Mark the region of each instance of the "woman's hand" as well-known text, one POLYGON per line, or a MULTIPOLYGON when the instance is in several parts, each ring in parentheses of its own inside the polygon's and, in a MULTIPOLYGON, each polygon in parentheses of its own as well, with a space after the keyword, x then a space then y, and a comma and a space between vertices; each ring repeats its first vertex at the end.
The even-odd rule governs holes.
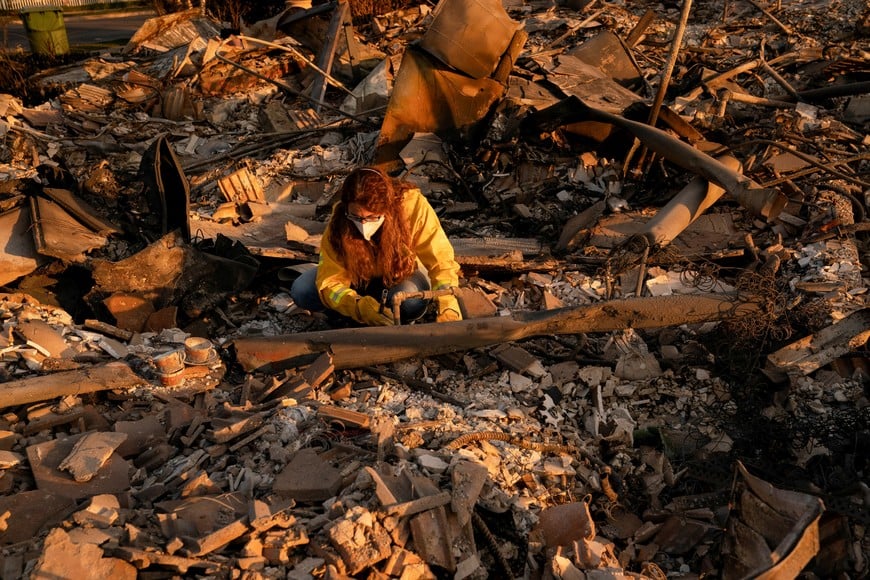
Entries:
POLYGON ((463 320, 462 319, 461 311, 456 297, 451 295, 445 295, 436 298, 437 309, 436 322, 446 322, 463 320))
POLYGON ((363 296, 357 302, 358 322, 372 326, 387 326, 395 324, 391 311, 382 307, 382 305, 374 298, 370 296, 363 296))

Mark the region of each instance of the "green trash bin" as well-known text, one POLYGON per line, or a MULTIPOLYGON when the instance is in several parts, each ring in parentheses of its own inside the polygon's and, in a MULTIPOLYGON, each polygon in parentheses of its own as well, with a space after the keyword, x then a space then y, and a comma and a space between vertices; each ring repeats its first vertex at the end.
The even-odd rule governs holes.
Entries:
POLYGON ((28 39, 33 54, 52 56, 66 55, 70 50, 64 22, 62 9, 51 7, 28 8, 20 13, 28 39))

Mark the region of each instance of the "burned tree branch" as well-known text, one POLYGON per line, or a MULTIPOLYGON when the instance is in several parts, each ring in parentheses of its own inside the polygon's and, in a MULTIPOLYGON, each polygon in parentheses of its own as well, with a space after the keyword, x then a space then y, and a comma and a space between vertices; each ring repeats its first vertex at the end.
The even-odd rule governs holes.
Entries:
POLYGON ((603 332, 629 328, 657 328, 720 320, 745 316, 759 311, 760 305, 752 299, 731 294, 694 294, 617 300, 573 308, 517 313, 509 317, 490 317, 451 322, 395 327, 374 327, 343 329, 267 337, 248 337, 237 339, 234 343, 237 360, 247 370, 272 370, 305 364, 322 352, 332 352, 335 369, 360 367, 392 362, 418 356, 431 356, 502 343, 539 335, 603 332))

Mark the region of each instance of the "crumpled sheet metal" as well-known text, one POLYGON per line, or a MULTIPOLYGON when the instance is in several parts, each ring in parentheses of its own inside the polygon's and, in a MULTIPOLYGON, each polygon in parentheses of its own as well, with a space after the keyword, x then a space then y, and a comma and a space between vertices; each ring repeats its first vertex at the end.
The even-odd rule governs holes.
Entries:
POLYGON ((521 25, 510 18, 500 0, 441 0, 434 11, 432 23, 420 41, 420 47, 446 64, 476 79, 488 77, 493 73, 502 55, 507 49, 514 35, 521 25))
POLYGON ((180 162, 166 136, 162 135, 145 151, 140 164, 140 173, 145 186, 151 211, 159 213, 160 231, 163 235, 178 228, 185 242, 190 240, 189 211, 189 184, 180 162))
POLYGON ((108 241, 105 236, 95 233, 72 217, 63 207, 51 200, 39 197, 30 197, 30 206, 31 224, 37 251, 41 254, 59 259, 65 262, 82 263, 86 262, 86 252, 104 246, 108 241))
POLYGON ((249 91, 262 84, 266 79, 279 83, 281 79, 300 73, 303 67, 302 62, 292 55, 285 53, 272 57, 269 48, 243 51, 224 51, 205 63, 199 71, 198 88, 200 93, 205 96, 219 96, 249 91))
POLYGON ((616 114, 620 114, 636 103, 641 102, 642 98, 616 81, 598 67, 588 63, 577 57, 569 55, 560 55, 558 59, 559 63, 547 76, 547 80, 560 88, 565 95, 573 95, 583 99, 588 105, 616 114))
POLYGON ((195 248, 182 239, 179 231, 172 231, 134 255, 117 262, 93 260, 93 277, 98 288, 103 294, 126 293, 143 297, 153 302, 157 308, 179 304, 188 315, 201 308, 201 303, 244 289, 252 282, 260 264, 242 245, 223 236, 218 236, 213 248, 195 248))
POLYGON ((631 53, 619 37, 611 32, 605 31, 565 53, 598 68, 615 81, 630 90, 635 91, 643 87, 643 74, 634 60, 631 53))
POLYGON ((381 129, 378 145, 378 161, 384 161, 388 145, 396 145, 396 151, 390 151, 389 159, 394 159, 399 150, 414 133, 423 132, 439 133, 446 130, 467 128, 482 119, 504 92, 504 87, 490 78, 473 79, 446 69, 443 64, 439 63, 418 50, 409 48, 404 54, 381 129))
POLYGON ((32 234, 30 232, 30 220, 28 210, 22 206, 0 214, 0 247, 2 251, 0 255, 0 285, 5 285, 36 270, 46 260, 36 250, 32 234))
POLYGON ((155 17, 147 20, 132 37, 123 50, 124 55, 137 52, 141 49, 146 48, 163 52, 186 45, 197 38, 215 38, 219 36, 220 31, 216 23, 210 19, 203 16, 199 8, 178 12, 155 17))
POLYGON ((816 555, 820 548, 819 520, 825 508, 821 499, 810 494, 778 489, 748 472, 741 462, 737 462, 739 494, 735 513, 730 516, 722 578, 726 580, 749 578, 771 580, 782 578, 795 578, 816 555))

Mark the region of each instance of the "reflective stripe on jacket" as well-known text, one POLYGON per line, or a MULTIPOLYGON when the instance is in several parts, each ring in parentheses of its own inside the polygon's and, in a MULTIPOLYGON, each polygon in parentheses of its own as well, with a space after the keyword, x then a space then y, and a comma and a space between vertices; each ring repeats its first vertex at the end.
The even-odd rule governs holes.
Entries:
MULTIPOLYGON (((412 241, 410 247, 427 271, 433 290, 457 286, 460 267, 454 257, 454 250, 441 226, 438 218, 428 201, 417 188, 406 191, 403 203, 403 209, 408 220, 412 241)), ((329 241, 329 226, 322 236, 320 257, 316 281, 318 292, 324 305, 358 321, 357 300, 361 297, 351 286, 351 277, 329 241)))

